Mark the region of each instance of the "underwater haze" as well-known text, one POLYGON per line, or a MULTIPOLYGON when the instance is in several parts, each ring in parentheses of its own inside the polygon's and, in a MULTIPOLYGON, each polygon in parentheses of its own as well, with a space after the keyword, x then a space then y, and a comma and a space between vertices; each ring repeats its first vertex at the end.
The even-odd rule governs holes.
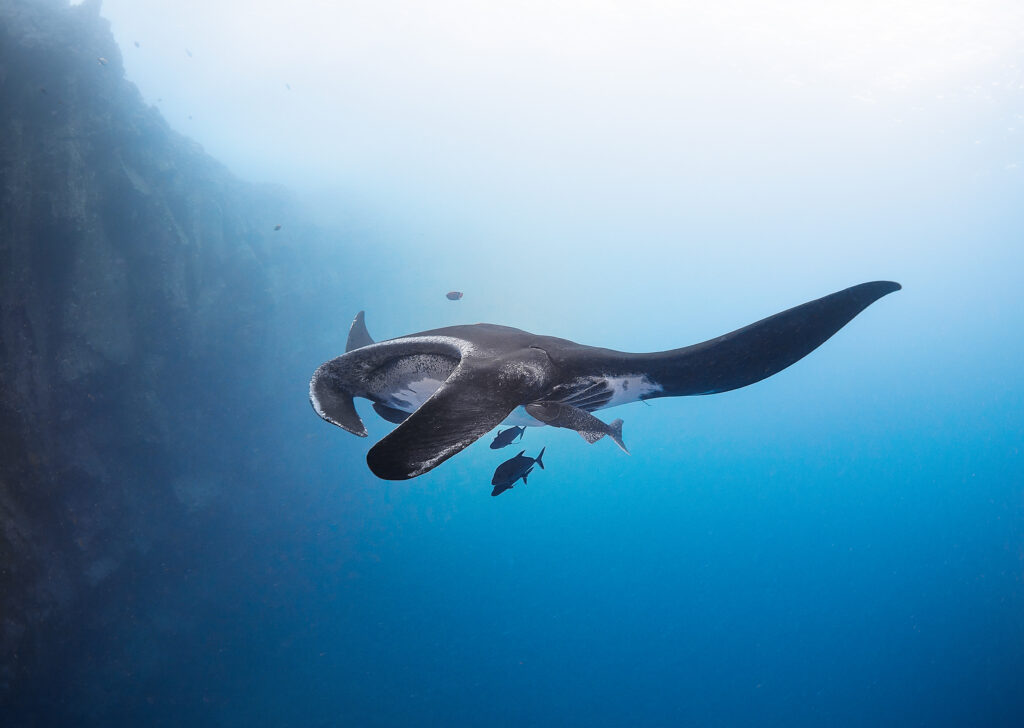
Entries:
MULTIPOLYGON (((13 725, 288 726, 1024 726, 1024 43, 1024 7, 1010 0, 628 2, 410 3, 109 0, 73 6, 51 0, 4 0, 6 32, 25 41, 0 87, 51 66, 64 80, 32 81, 32 104, 68 103, 8 128, 23 131, 88 105, 95 132, 42 136, 31 152, 49 160, 79 134, 129 180, 95 203, 117 252, 102 265, 62 265, 61 243, 79 234, 54 223, 38 295, 86 290, 58 319, 105 343, 33 349, 30 359, 60 358, 61 386, 109 403, 95 459, 68 445, 69 418, 36 418, 63 456, 116 486, 117 501, 82 497, 83 515, 47 530, 43 516, 77 497, 67 488, 34 490, 47 507, 4 506, 4 519, 44 524, 18 539, 68 544, 68 584, 42 617, 12 616, 6 643, 33 646, 5 656, 4 697, 13 725), (522 442, 495 452, 487 435, 429 473, 402 483, 376 479, 365 453, 394 427, 357 400, 369 437, 360 439, 319 419, 307 400, 310 375, 344 351, 350 321, 362 309, 374 340, 482 321, 629 352, 661 351, 703 341, 846 287, 876 279, 902 283, 793 367, 732 393, 639 402, 597 413, 605 422, 622 417, 627 456, 608 437, 590 445, 568 429, 528 428, 522 442), (490 497, 493 469, 520 450, 533 457, 544 447, 544 468, 499 497, 490 497), (175 275, 186 281, 172 318, 148 302, 175 275), (158 233, 169 228, 195 265, 154 251, 158 233), (153 277, 104 297, 143 264, 153 277), (43 7, 79 42, 37 40, 58 25, 43 7), (152 230, 130 227, 159 207, 152 230), (121 347, 121 321, 140 334, 121 347), (76 543, 79 521, 100 524, 76 543), (118 137, 138 129, 130 155, 118 137), (185 183, 201 169, 202 189, 185 183)), ((45 228, 61 193, 38 189, 26 220, 45 228)), ((9 197, 31 173, 7 154, 9 197)), ((18 339, 8 335, 0 352, 13 361, 18 339)))

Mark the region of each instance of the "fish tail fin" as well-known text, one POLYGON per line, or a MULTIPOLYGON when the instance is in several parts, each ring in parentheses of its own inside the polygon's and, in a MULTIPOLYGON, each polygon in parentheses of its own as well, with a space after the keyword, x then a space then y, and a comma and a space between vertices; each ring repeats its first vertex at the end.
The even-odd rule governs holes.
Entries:
POLYGON ((622 439, 622 431, 623 419, 616 419, 608 424, 609 431, 609 435, 618 447, 626 454, 630 454, 622 439))
POLYGON ((542 457, 544 453, 546 448, 542 448, 541 452, 540 452, 535 460, 536 464, 540 466, 542 469, 546 469, 542 461, 542 457))

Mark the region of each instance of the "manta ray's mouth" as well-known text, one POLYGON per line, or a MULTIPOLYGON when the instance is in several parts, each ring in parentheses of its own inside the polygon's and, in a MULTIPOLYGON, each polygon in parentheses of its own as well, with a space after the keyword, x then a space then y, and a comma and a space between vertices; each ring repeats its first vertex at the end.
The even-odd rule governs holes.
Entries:
POLYGON ((424 402, 438 390, 444 384, 444 379, 438 379, 431 376, 408 382, 400 389, 391 393, 383 403, 394 408, 410 413, 414 412, 422 406, 424 402))

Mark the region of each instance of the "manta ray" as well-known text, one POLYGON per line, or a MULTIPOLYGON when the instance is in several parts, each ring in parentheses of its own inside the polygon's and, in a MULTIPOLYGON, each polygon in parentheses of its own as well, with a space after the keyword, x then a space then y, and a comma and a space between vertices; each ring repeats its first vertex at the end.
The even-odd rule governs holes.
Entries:
POLYGON ((545 412, 559 412, 548 424, 592 421, 591 412, 640 400, 720 393, 753 384, 775 374, 809 354, 876 300, 901 288, 897 282, 877 281, 857 285, 803 304, 705 342, 654 353, 630 353, 586 345, 505 326, 484 323, 444 327, 375 343, 368 332, 363 311, 356 315, 349 332, 345 353, 321 365, 310 380, 309 401, 320 418, 362 438, 368 433, 355 408, 354 397, 369 399, 378 415, 398 426, 369 450, 366 460, 373 474, 385 480, 408 480, 430 471, 502 423, 540 426, 545 412))

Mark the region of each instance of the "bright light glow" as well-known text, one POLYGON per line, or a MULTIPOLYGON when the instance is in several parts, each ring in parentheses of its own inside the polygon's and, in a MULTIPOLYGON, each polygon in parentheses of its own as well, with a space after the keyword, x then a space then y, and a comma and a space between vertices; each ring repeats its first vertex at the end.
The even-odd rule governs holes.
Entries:
POLYGON ((447 161, 472 168, 474 155, 482 155, 489 165, 561 156, 572 165, 616 139, 642 153, 678 146, 679 129, 699 132, 738 126, 737 117, 758 113, 768 135, 813 107, 819 111, 850 105, 889 104, 893 119, 940 93, 947 101, 994 95, 1020 81, 1018 61, 1024 5, 1013 1, 887 0, 683 3, 633 2, 404 3, 302 1, 248 3, 184 0, 107 0, 104 7, 124 48, 128 72, 173 121, 244 173, 298 183, 311 177, 327 179, 355 170, 372 178, 392 165, 416 176, 447 161))
MULTIPOLYGON (((1016 0, 799 0, 696 2, 342 2, 319 0, 239 4, 222 0, 106 0, 104 8, 122 48, 128 76, 170 121, 243 177, 286 184, 344 221, 371 220, 378 238, 394 241, 402 259, 394 284, 419 286, 443 258, 473 271, 476 289, 506 290, 512 280, 523 298, 598 289, 617 277, 645 281, 645 290, 692 307, 691 287, 730 276, 730 287, 817 281, 824 290, 879 276, 896 278, 925 264, 969 267, 982 258, 934 214, 957 206, 986 180, 1020 180, 1024 6, 1016 0)), ((734 320, 719 310, 699 312, 711 335, 734 320)), ((629 313, 609 298, 605 316, 629 313)), ((492 320, 505 320, 497 298, 492 320)), ((439 273, 431 286, 452 287, 439 273)))

